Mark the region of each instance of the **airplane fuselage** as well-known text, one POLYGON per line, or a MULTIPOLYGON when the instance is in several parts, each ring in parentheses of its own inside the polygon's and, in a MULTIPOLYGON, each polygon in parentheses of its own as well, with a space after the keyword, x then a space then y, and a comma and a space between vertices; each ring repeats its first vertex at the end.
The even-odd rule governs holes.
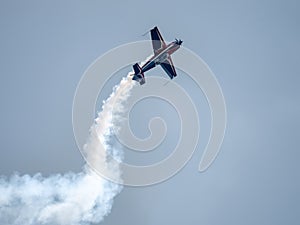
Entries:
POLYGON ((158 65, 162 63, 172 54, 181 47, 177 44, 176 43, 175 41, 170 43, 160 50, 157 51, 145 64, 141 66, 142 70, 143 73, 158 65))

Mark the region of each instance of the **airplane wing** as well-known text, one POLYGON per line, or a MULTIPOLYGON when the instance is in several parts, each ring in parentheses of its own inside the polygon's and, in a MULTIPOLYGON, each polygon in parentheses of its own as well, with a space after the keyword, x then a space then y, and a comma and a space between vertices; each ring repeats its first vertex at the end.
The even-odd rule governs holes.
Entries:
POLYGON ((158 54, 156 53, 161 49, 166 46, 166 45, 157 27, 153 27, 155 28, 151 29, 151 36, 152 42, 154 53, 154 54, 158 54))
POLYGON ((164 70, 170 78, 170 79, 174 79, 172 78, 177 76, 175 68, 172 61, 171 57, 169 56, 165 61, 160 64, 164 70))

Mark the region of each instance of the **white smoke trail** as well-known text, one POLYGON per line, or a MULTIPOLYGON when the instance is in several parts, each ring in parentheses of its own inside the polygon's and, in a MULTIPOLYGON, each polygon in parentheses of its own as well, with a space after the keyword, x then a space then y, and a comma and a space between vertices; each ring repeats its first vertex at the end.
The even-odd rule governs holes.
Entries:
POLYGON ((122 122, 122 114, 124 111, 124 107, 123 103, 127 100, 130 95, 130 91, 137 82, 132 81, 132 78, 129 73, 126 78, 122 79, 119 85, 115 86, 113 92, 107 100, 103 102, 102 111, 98 115, 98 116, 95 120, 95 124, 91 127, 90 132, 90 138, 87 143, 84 147, 84 155, 87 160, 92 167, 98 171, 104 171, 109 172, 109 177, 114 177, 114 180, 120 180, 120 176, 118 164, 117 165, 110 161, 111 155, 115 159, 121 161, 122 159, 122 152, 118 149, 114 149, 112 145, 108 142, 110 141, 109 137, 114 133, 118 132, 120 123, 122 122))
MULTIPOLYGON (((111 182, 100 177, 86 165, 81 173, 69 173, 62 175, 58 174, 47 177, 43 177, 40 173, 33 176, 25 175, 24 176, 14 175, 10 178, 0 177, 0 225, 36 225, 43 224, 52 225, 56 224, 63 225, 85 225, 99 222, 110 212, 114 197, 121 191, 122 186, 111 182)), ((121 177, 121 172, 118 167, 111 167, 108 157, 111 153, 116 159, 121 160, 122 156, 122 150, 116 149, 109 145, 109 138, 119 122, 124 108, 123 104, 129 96, 134 83, 128 74, 114 89, 111 95, 103 104, 102 109, 90 131, 90 137, 84 149, 87 157, 96 163, 102 165, 116 176, 121 177), (99 154, 99 147, 102 143, 105 147, 106 151, 99 154)))

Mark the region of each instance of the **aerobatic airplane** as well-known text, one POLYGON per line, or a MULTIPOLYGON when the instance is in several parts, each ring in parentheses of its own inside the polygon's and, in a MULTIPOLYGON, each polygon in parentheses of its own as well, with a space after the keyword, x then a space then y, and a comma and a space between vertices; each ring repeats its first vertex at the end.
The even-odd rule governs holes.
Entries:
POLYGON ((161 66, 170 78, 171 80, 172 78, 177 76, 175 68, 172 61, 171 56, 175 51, 179 49, 183 41, 179 39, 180 40, 174 39, 176 40, 172 42, 167 45, 164 41, 157 27, 154 27, 154 28, 150 30, 151 34, 152 44, 154 52, 154 54, 145 64, 141 66, 137 63, 133 65, 134 72, 132 80, 134 80, 140 83, 140 85, 144 84, 145 82, 144 72, 145 72, 153 68, 157 65, 161 65, 161 66))

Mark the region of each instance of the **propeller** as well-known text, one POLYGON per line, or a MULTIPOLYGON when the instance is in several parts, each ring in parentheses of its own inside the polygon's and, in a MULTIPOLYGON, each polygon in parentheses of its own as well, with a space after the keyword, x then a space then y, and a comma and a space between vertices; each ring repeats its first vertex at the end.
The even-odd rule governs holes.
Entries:
POLYGON ((176 44, 181 45, 183 41, 180 39, 175 38, 175 40, 176 44))

